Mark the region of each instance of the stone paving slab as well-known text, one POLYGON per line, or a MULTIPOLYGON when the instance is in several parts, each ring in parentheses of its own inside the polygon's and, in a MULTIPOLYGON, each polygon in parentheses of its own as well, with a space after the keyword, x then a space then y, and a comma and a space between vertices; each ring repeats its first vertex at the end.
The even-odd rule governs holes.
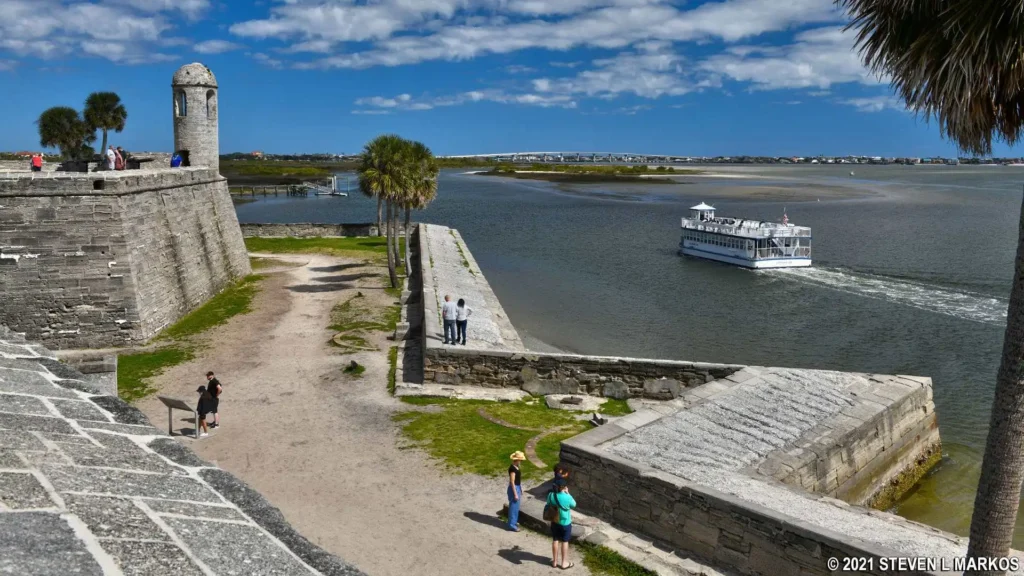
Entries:
POLYGON ((198 458, 190 449, 148 424, 148 420, 135 408, 94 388, 74 369, 54 361, 49 350, 30 344, 0 325, 0 574, 39 575, 114 575, 147 576, 319 574, 325 576, 362 576, 359 570, 329 554, 299 535, 264 498, 233 476, 198 458))
POLYGON ((130 541, 101 541, 102 548, 115 559, 125 576, 200 576, 204 573, 199 568, 176 544, 171 543, 130 541))
POLYGON ((65 517, 57 514, 38 512, 28 513, 0 514, 0 574, 17 574, 21 576, 47 576, 71 574, 78 576, 103 576, 104 572, 100 565, 87 548, 85 543, 77 536, 65 517))
POLYGON ((45 489, 33 475, 27 472, 0 472, 0 503, 13 510, 43 509, 56 507, 56 503, 51 500, 45 489))

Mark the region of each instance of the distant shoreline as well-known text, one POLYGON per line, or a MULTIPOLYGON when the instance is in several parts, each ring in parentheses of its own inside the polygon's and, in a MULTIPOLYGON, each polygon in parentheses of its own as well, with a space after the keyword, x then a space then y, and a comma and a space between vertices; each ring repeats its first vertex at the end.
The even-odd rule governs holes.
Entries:
POLYGON ((673 174, 623 174, 601 173, 585 173, 550 171, 504 171, 490 170, 488 171, 474 171, 463 173, 474 175, 492 176, 525 180, 538 180, 559 183, 613 183, 630 182, 635 183, 640 182, 654 184, 686 184, 672 178, 673 174))

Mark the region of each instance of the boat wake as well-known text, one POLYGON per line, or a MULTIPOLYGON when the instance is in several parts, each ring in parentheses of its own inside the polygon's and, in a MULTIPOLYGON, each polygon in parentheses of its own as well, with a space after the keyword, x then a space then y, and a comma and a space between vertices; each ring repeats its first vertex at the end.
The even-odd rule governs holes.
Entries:
POLYGON ((835 268, 790 268, 773 270, 768 272, 806 283, 820 285, 842 292, 877 299, 962 319, 989 324, 1001 325, 1005 323, 1008 301, 979 293, 953 290, 948 288, 835 268))

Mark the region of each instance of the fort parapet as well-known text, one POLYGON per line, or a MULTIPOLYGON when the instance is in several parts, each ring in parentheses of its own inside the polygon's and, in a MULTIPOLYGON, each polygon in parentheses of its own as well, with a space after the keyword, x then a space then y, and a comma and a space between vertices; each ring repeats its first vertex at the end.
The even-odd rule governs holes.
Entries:
POLYGON ((214 168, 194 167, 88 173, 0 173, 0 295, 0 323, 52 349, 120 347, 143 342, 251 270, 225 179, 214 168))

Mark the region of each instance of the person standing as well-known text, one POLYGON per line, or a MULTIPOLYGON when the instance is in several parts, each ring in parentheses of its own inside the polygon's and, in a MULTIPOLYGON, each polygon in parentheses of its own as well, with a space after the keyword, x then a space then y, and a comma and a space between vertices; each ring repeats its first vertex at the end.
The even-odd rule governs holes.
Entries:
POLYGON ((115 157, 114 168, 119 171, 124 169, 124 161, 123 157, 120 152, 120 147, 114 150, 115 157))
POLYGON ((127 161, 129 158, 129 153, 120 146, 115 149, 122 160, 122 170, 127 169, 127 161))
POLYGON ((201 432, 200 437, 205 437, 209 435, 206 420, 207 415, 210 411, 210 406, 212 397, 205 386, 200 385, 195 391, 201 395, 196 409, 197 415, 197 420, 196 425, 200 428, 201 432))
POLYGON ((211 396, 210 409, 214 416, 214 421, 211 425, 211 428, 215 428, 219 427, 219 414, 218 410, 219 406, 219 397, 222 392, 222 387, 212 371, 208 371, 206 375, 208 383, 207 389, 211 396))
POLYGON ((113 145, 111 145, 106 152, 107 164, 107 170, 114 170, 115 168, 116 154, 113 145))
POLYGON ((31 171, 36 172, 41 172, 43 164, 43 159, 41 154, 36 153, 32 155, 30 163, 30 167, 31 171))
POLYGON ((575 563, 568 561, 569 543, 572 531, 572 525, 571 510, 576 507, 576 500, 569 494, 567 482, 562 478, 556 478, 553 483, 553 490, 548 494, 547 503, 558 508, 558 516, 556 520, 551 522, 552 548, 552 566, 565 570, 573 567, 575 563), (558 562, 561 555, 561 563, 558 562))
POLYGON ((444 344, 454 344, 457 342, 456 337, 456 323, 458 314, 456 304, 452 302, 450 295, 445 295, 444 302, 442 306, 442 314, 444 333, 444 344))
POLYGON ((466 331, 468 323, 468 317, 472 314, 473 310, 466 306, 464 299, 460 298, 457 303, 457 318, 456 316, 457 334, 455 344, 461 342, 462 345, 466 345, 466 331))
POLYGON ((520 506, 522 498, 521 475, 520 467, 523 460, 525 460, 525 454, 521 451, 517 451, 510 455, 512 462, 508 470, 508 475, 509 481, 507 489, 507 495, 509 503, 508 508, 508 528, 512 531, 519 532, 518 521, 520 506))

